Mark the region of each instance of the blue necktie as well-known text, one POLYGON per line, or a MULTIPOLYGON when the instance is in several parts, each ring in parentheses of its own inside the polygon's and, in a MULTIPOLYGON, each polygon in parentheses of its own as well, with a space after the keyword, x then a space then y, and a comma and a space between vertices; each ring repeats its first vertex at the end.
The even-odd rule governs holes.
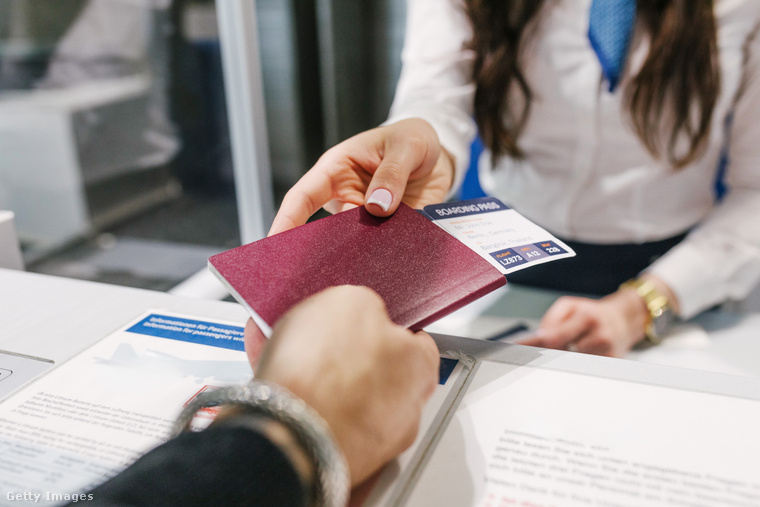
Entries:
POLYGON ((614 91, 618 83, 626 58, 633 29, 636 11, 636 0, 593 0, 589 17, 589 40, 600 61, 603 72, 609 83, 610 92, 614 91))

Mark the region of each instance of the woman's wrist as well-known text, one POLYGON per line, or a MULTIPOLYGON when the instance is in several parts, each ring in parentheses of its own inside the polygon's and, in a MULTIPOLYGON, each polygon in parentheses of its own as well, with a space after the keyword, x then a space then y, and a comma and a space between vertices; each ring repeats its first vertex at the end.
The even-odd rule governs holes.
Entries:
POLYGON ((649 314, 646 306, 634 289, 621 287, 618 291, 608 296, 618 308, 626 324, 628 347, 629 349, 638 343, 645 339, 646 326, 649 318, 649 314))
POLYGON ((672 312, 677 315, 680 313, 680 306, 677 298, 675 294, 667 284, 659 278, 649 273, 645 273, 639 278, 653 284, 653 285, 658 292, 667 298, 667 303, 672 312))
POLYGON ((442 165, 440 170, 448 175, 448 189, 446 193, 447 195, 451 193, 456 180, 455 169, 455 160, 452 154, 441 145, 438 164, 442 165))
POLYGON ((653 343, 658 343, 662 338, 662 334, 667 331, 672 314, 677 312, 678 303, 673 293, 667 285, 658 278, 648 274, 644 274, 640 277, 629 281, 622 284, 617 292, 626 309, 623 314, 632 327, 632 337, 636 340, 631 344, 633 345, 646 338, 653 343))

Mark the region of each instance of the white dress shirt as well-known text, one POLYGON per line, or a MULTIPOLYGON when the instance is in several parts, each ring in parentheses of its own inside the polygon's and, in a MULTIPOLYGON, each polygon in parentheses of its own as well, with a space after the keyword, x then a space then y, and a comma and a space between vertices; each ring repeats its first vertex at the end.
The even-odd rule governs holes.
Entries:
MULTIPOLYGON (((622 91, 648 55, 648 39, 641 29, 636 29, 621 84, 611 94, 602 76, 601 67, 587 37, 590 0, 548 0, 541 14, 539 28, 525 54, 523 69, 534 95, 529 118, 518 142, 526 155, 522 161, 504 157, 493 168, 487 151, 478 163, 482 188, 560 237, 590 243, 636 243, 661 240, 694 228, 684 241, 651 265, 650 271, 669 285, 679 300, 682 316, 687 318, 723 300, 744 298, 760 278, 760 0, 715 0, 722 88, 715 110, 706 150, 697 161, 677 171, 651 155, 634 132, 622 99, 622 91), (725 180, 731 191, 716 204, 714 184, 722 148, 727 148, 731 162, 725 180), (730 133, 725 127, 728 116, 734 116, 730 133)), ((455 189, 461 184, 469 157, 469 146, 476 132, 472 116, 475 87, 470 75, 475 54, 466 48, 472 30, 460 0, 408 0, 408 17, 402 71, 388 123, 411 117, 422 117, 434 126, 444 147, 455 157, 455 189)))

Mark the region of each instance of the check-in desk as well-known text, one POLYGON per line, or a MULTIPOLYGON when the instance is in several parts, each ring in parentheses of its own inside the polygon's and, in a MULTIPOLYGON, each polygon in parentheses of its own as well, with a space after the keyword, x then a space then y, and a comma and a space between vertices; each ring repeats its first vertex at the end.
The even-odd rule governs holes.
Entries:
MULTIPOLYGON (((533 324, 558 295, 511 287, 493 294, 431 326, 441 352, 460 361, 447 385, 439 386, 423 416, 421 431, 413 447, 384 469, 371 489, 353 500, 355 505, 459 505, 507 506, 530 500, 536 505, 581 505, 599 499, 626 505, 671 505, 675 501, 691 501, 696 505, 721 505, 720 499, 738 499, 741 505, 760 505, 760 487, 755 473, 760 467, 760 447, 755 430, 760 422, 760 344, 757 339, 760 316, 711 311, 678 328, 661 346, 633 351, 629 361, 480 340, 465 339, 447 335, 470 335, 482 338, 502 332, 516 323, 533 324)), ((242 324, 248 319, 245 310, 236 303, 185 298, 158 292, 113 286, 0 269, 0 374, 8 358, 28 358, 49 374, 66 367, 66 362, 149 310, 242 324)), ((12 376, 0 377, 0 400, 15 388, 12 376)), ((27 390, 23 388, 0 404, 0 411, 27 390)), ((37 385, 50 378, 42 374, 37 385)))

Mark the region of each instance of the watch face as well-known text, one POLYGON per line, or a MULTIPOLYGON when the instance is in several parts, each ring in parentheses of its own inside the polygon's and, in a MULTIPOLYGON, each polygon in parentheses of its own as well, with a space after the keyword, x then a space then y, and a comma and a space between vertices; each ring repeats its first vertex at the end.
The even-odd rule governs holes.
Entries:
POLYGON ((661 339, 666 333, 670 329, 673 319, 673 313, 668 307, 662 308, 660 314, 657 316, 653 316, 652 327, 653 334, 656 338, 661 339))

